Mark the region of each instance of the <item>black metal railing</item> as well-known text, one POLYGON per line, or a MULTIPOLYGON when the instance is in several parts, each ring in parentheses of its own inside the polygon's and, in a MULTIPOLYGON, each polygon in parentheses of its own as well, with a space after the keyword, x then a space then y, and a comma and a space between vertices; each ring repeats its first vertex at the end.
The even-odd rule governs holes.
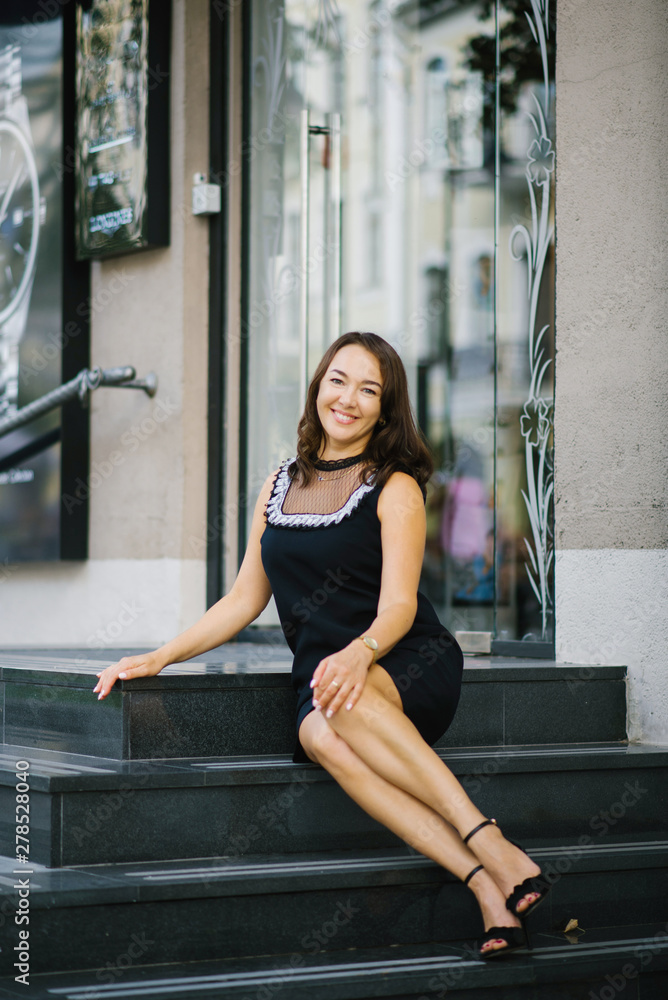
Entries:
MULTIPOLYGON (((94 368, 81 370, 75 378, 12 413, 0 418, 0 438, 35 420, 75 398, 79 399, 82 405, 87 405, 90 393, 96 389, 103 387, 141 389, 151 397, 156 394, 158 383, 157 376, 152 372, 142 379, 137 379, 135 369, 129 366, 108 369, 94 368)), ((0 473, 5 472, 50 448, 61 440, 61 428, 57 427, 20 446, 13 451, 0 457, 0 473)))
POLYGON ((152 397, 157 391, 157 376, 151 372, 143 379, 137 379, 135 369, 130 366, 103 369, 98 367, 81 370, 76 377, 14 412, 0 419, 0 438, 71 400, 78 397, 82 405, 86 405, 91 392, 100 387, 133 388, 142 390, 152 397))

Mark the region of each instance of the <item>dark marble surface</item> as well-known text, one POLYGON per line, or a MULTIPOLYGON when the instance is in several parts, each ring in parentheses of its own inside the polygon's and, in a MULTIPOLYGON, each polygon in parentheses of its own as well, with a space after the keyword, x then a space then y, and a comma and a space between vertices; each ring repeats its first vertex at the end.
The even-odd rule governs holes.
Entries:
MULTIPOLYGON (((86 903, 90 904, 214 896, 255 895, 325 889, 344 889, 401 884, 459 883, 457 879, 435 863, 404 845, 395 848, 319 851, 265 854, 75 866, 57 869, 31 862, 31 906, 37 909, 86 903)), ((668 875, 668 840, 624 840, 610 836, 582 848, 576 837, 557 844, 529 847, 529 852, 554 884, 550 899, 556 900, 568 885, 570 893, 566 900, 581 898, 584 906, 589 896, 586 878, 599 885, 598 897, 616 899, 621 914, 626 893, 615 888, 618 874, 638 879, 639 887, 628 892, 629 897, 665 900, 665 880, 668 875)), ((18 866, 13 858, 0 855, 0 896, 11 896, 18 866)), ((598 910, 587 923, 593 927, 610 920, 610 913, 598 910)))
MULTIPOLYGON (((189 677, 196 683, 196 677, 211 675, 280 674, 290 673, 292 655, 287 645, 268 645, 253 643, 229 643, 192 660, 167 667, 156 677, 139 679, 131 683, 151 684, 180 675, 184 678, 189 677)), ((501 669, 506 680, 518 680, 530 678, 551 680, 563 678, 580 685, 600 680, 624 678, 626 666, 598 666, 565 664, 550 660, 512 657, 465 655, 464 683, 474 678, 468 671, 481 671, 476 680, 492 679, 489 673, 501 669)), ((40 669, 50 674, 62 674, 64 678, 71 677, 75 683, 77 674, 92 675, 106 665, 116 662, 120 657, 148 651, 139 649, 98 650, 88 649, 14 649, 0 648, 0 679, 7 675, 5 671, 40 669)))
MULTIPOLYGON (((389 996, 394 1000, 416 1000, 444 989, 452 1000, 587 1000, 592 992, 596 998, 608 983, 606 978, 629 963, 639 977, 627 979, 632 989, 619 995, 625 1000, 665 1000, 668 977, 668 945, 655 941, 664 928, 663 923, 647 923, 619 930, 592 930, 577 941, 566 941, 563 935, 540 933, 535 936, 534 953, 517 953, 510 961, 486 963, 473 954, 472 941, 460 941, 455 944, 427 943, 386 948, 341 950, 335 938, 330 947, 313 954, 302 943, 282 956, 225 959, 225 940, 220 937, 220 957, 214 961, 149 965, 152 944, 140 938, 145 964, 116 962, 112 954, 102 966, 83 972, 31 976, 30 997, 39 1000, 98 1000, 110 991, 117 998, 192 1000, 196 997, 284 997, 293 1000, 361 1000, 389 996), (648 967, 639 961, 639 951, 652 955, 648 967)), ((8 997, 26 996, 26 989, 10 979, 0 981, 8 997)))
MULTIPOLYGON (((153 788, 169 786, 231 785, 332 782, 332 778, 317 764, 293 764, 289 755, 253 755, 125 761, 15 745, 0 747, 0 785, 13 786, 16 761, 23 759, 30 763, 30 780, 32 790, 55 792, 116 789, 120 786, 128 788, 153 788)), ((668 764, 668 746, 602 742, 600 743, 527 745, 450 748, 439 749, 437 753, 455 774, 476 776, 484 783, 500 773, 532 773, 562 771, 624 771, 637 768, 664 769, 668 764)))
POLYGON ((176 757, 223 756, 246 754, 292 754, 295 742, 294 721, 295 697, 291 687, 275 688, 264 687, 260 689, 239 688, 231 690, 134 691, 127 696, 129 719, 126 757, 134 759, 176 757))
MULTIPOLYGON (((395 861, 394 879, 383 878, 381 872, 358 872, 346 883, 343 863, 338 880, 328 886, 317 872, 293 876, 288 872, 263 885, 261 871, 253 882, 245 873, 224 883, 213 881, 205 868, 196 885, 191 876, 189 892, 177 881, 143 889, 135 883, 142 870, 136 866, 123 896, 119 882, 130 869, 126 865, 108 880, 91 868, 85 873, 71 871, 68 887, 62 873, 51 873, 54 901, 48 905, 45 874, 38 871, 33 875, 31 935, 34 951, 33 972, 75 969, 83 953, 92 966, 103 966, 109 955, 121 953, 126 948, 129 927, 153 944, 147 961, 201 961, 216 957, 245 957, 303 950, 312 953, 318 930, 328 928, 322 944, 328 948, 378 948, 425 943, 437 936, 442 943, 476 938, 481 928, 473 897, 464 886, 433 867, 431 878, 424 862, 412 872, 404 865, 403 877, 399 878, 395 861), (85 896, 81 883, 86 876, 92 885, 85 896), (113 922, 108 919, 113 902, 113 922)), ((584 876, 560 880, 531 921, 537 936, 566 943, 563 935, 555 933, 556 921, 576 916, 589 941, 596 930, 620 928, 633 918, 640 924, 662 910, 665 870, 662 878, 649 871, 638 877, 635 891, 632 887, 633 872, 584 876), (641 900, 644 892, 648 904, 643 918, 641 900)), ((0 932, 2 946, 9 944, 13 928, 0 932)), ((158 878, 158 867, 146 866, 147 878, 158 878)), ((180 868, 169 864, 165 873, 175 879, 180 868)), ((0 957, 0 972, 6 971, 0 957)))
MULTIPOLYGON (((117 683, 112 693, 101 703, 94 697, 95 673, 104 662, 80 656, 71 658, 32 654, 0 654, 0 686, 4 687, 3 742, 123 759, 233 755, 249 753, 293 753, 295 696, 289 678, 289 662, 269 660, 276 650, 247 642, 213 652, 236 658, 168 666, 159 676, 117 683)), ((467 659, 460 705, 453 724, 438 746, 481 746, 573 740, 601 741, 625 739, 626 692, 624 667, 580 667, 491 657, 467 659)))
MULTIPOLYGON (((39 862, 61 865, 279 852, 382 847, 398 843, 394 837, 367 817, 342 791, 324 770, 314 765, 294 765, 285 757, 128 762, 98 761, 42 751, 34 759, 28 751, 13 750, 9 762, 20 752, 31 761, 32 789, 41 784, 52 807, 51 828, 52 844, 61 836, 60 847, 33 856, 39 862)), ((497 817, 510 837, 566 837, 584 832, 594 840, 611 833, 628 836, 657 835, 668 826, 668 749, 603 745, 441 751, 444 758, 483 813, 497 817)), ((13 836, 9 808, 0 815, 0 850, 7 854, 13 836)), ((13 763, 0 773, 6 784, 1 790, 11 809, 13 776, 13 763)))

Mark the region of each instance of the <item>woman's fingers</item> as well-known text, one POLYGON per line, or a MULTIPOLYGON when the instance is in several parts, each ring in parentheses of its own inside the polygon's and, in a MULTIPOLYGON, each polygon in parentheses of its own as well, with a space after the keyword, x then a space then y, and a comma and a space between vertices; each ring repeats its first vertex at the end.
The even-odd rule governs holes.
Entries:
POLYGON ((98 693, 98 700, 101 700, 107 696, 113 687, 118 678, 125 680, 147 675, 148 671, 145 664, 134 662, 128 658, 123 658, 119 662, 108 667, 98 675, 99 681, 93 689, 94 693, 98 693))
POLYGON ((354 686, 346 702, 346 710, 351 710, 358 701, 364 689, 364 683, 360 682, 354 686))
POLYGON ((326 669, 327 663, 328 661, 324 660, 319 663, 314 672, 310 685, 313 689, 317 688, 326 669))
POLYGON ((317 707, 326 708, 334 697, 343 689, 350 690, 350 683, 347 674, 347 669, 343 668, 336 669, 331 663, 314 689, 314 703, 317 707))
POLYGON ((340 687, 329 701, 328 705, 325 710, 325 714, 327 718, 331 718, 339 708, 341 708, 348 698, 352 689, 351 683, 346 683, 340 687))

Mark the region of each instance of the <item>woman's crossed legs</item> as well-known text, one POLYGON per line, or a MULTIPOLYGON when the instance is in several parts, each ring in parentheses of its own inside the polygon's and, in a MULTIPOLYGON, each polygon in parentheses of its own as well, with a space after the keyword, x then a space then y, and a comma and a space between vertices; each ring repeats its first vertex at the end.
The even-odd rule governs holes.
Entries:
MULTIPOLYGON (((461 839, 485 818, 468 797, 458 781, 402 711, 400 695, 390 675, 378 663, 371 668, 362 695, 352 710, 339 709, 330 720, 317 710, 308 714, 301 724, 299 738, 308 756, 327 770, 356 803, 410 845, 462 879, 481 862, 485 867, 468 882, 480 906, 486 930, 493 926, 519 926, 520 922, 506 907, 505 900, 517 883, 541 871, 528 856, 505 839, 498 828, 489 825, 475 835, 472 849, 461 839)), ((482 947, 484 952, 506 947, 504 942, 496 938, 482 947)), ((529 892, 517 909, 525 910, 537 896, 529 892)))

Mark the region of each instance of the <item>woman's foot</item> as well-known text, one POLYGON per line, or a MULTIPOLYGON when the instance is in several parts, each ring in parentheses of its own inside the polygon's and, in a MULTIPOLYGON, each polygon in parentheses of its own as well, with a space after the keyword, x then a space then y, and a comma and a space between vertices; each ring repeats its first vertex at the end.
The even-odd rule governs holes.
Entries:
MULTIPOLYGON (((468 885, 475 895, 481 910, 484 926, 486 932, 493 928, 510 930, 514 932, 506 936, 511 939, 519 936, 516 930, 521 928, 521 921, 507 910, 503 893, 495 881, 485 870, 481 869, 469 880, 468 885)), ((480 957, 487 958, 491 952, 503 952, 516 949, 518 945, 501 938, 491 938, 484 941, 480 949, 480 957)), ((522 946, 526 943, 522 939, 522 946)))
MULTIPOLYGON (((504 895, 504 904, 516 887, 522 884, 524 880, 541 876, 541 869, 524 851, 505 838, 494 821, 490 821, 471 832, 465 839, 469 847, 484 865, 486 870, 504 895)), ((541 897, 541 892, 528 890, 515 904, 513 912, 521 916, 533 907, 541 897)))

